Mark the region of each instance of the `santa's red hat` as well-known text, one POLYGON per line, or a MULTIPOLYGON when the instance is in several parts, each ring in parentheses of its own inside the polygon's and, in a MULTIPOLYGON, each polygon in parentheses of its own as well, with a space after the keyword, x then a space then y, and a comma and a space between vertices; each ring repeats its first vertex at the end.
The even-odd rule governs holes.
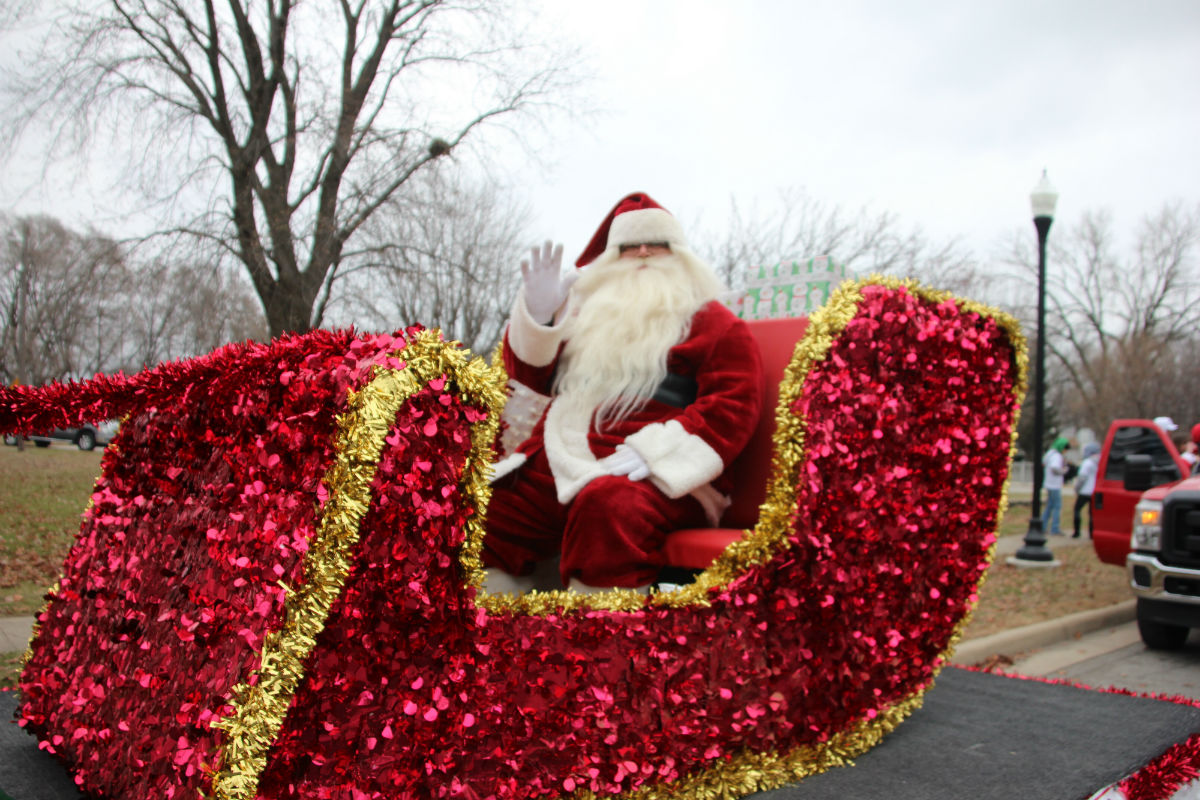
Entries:
POLYGON ((606 249, 626 244, 637 244, 649 242, 665 242, 675 247, 687 246, 681 227, 673 215, 644 193, 632 193, 618 202, 608 214, 581 255, 575 262, 577 267, 582 267, 599 257, 606 249))
POLYGON ((1200 444, 1200 423, 1196 423, 1191 430, 1191 438, 1194 443, 1200 444))

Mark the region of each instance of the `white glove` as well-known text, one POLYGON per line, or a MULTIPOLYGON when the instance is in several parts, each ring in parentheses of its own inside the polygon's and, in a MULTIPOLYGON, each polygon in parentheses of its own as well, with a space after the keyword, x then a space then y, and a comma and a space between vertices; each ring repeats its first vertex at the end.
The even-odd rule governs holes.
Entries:
POLYGON ((615 452, 609 456, 599 461, 609 474, 616 476, 625 475, 632 481, 640 481, 650 476, 650 468, 637 451, 624 444, 617 446, 615 452))
POLYGON ((555 314, 565 301, 571 287, 578 278, 578 272, 574 271, 566 275, 561 274, 563 245, 555 246, 548 240, 540 251, 536 247, 532 249, 530 261, 521 261, 521 270, 523 281, 523 291, 526 307, 531 317, 540 324, 547 325, 551 323, 555 314))

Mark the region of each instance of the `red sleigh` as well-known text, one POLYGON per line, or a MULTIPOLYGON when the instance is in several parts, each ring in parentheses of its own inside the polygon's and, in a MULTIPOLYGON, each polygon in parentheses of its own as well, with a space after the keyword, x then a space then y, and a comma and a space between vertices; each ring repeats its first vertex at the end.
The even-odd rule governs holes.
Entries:
POLYGON ((1017 325, 997 312, 897 282, 847 283, 809 322, 779 383, 768 483, 753 522, 688 586, 646 598, 621 590, 588 597, 562 592, 492 597, 479 592, 488 471, 504 377, 426 331, 371 337, 326 332, 222 349, 206 357, 76 385, 2 390, 0 430, 19 432, 120 415, 128 419, 104 464, 75 546, 39 620, 21 683, 21 721, 70 767, 84 791, 103 797, 341 798, 728 797, 771 788, 842 763, 871 746, 919 706, 970 613, 1002 510, 1025 360, 1017 325))

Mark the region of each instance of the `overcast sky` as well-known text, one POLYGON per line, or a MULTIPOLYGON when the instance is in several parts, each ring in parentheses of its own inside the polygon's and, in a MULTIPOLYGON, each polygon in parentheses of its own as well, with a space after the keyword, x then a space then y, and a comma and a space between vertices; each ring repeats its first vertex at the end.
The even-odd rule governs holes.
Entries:
POLYGON ((592 126, 564 129, 551 146, 554 170, 529 185, 541 235, 553 235, 577 253, 613 202, 630 190, 644 190, 683 219, 720 222, 734 194, 742 205, 771 203, 779 187, 802 186, 811 196, 847 207, 892 211, 936 237, 960 236, 983 257, 999 236, 1025 225, 1031 233, 1029 193, 1045 168, 1061 196, 1056 219, 1067 226, 1086 209, 1109 209, 1121 229, 1131 230, 1143 214, 1173 199, 1195 204, 1200 194, 1200 3, 1195 0, 1069 0, 1064 2, 888 0, 789 1, 616 0, 600 3, 543 0, 546 25, 582 43, 594 56, 598 74, 592 96, 607 111, 592 126))
MULTIPOLYGON (((630 190, 645 190, 686 222, 720 226, 735 196, 743 207, 769 207, 782 187, 801 187, 812 197, 844 207, 891 211, 939 239, 958 235, 983 258, 999 236, 1029 224, 1029 193, 1045 167, 1061 195, 1057 220, 1068 226, 1086 209, 1109 209, 1122 232, 1132 230, 1141 215, 1175 199, 1194 205, 1200 197, 1200 0, 1064 0, 1058 3, 1023 0, 834 0, 830 2, 678 0, 531 0, 543 32, 579 44, 589 56, 580 71, 595 71, 587 105, 599 112, 585 120, 559 120, 536 145, 547 169, 512 170, 537 215, 531 237, 562 240, 574 258, 612 204, 630 190)), ((0 182, 0 205, 22 214, 48 210, 81 227, 66 209, 89 208, 82 195, 87 186, 103 182, 69 174, 42 192, 15 193, 31 166, 17 159, 0 182)), ((103 197, 89 206, 101 229, 114 230, 106 215, 124 210, 103 197)))

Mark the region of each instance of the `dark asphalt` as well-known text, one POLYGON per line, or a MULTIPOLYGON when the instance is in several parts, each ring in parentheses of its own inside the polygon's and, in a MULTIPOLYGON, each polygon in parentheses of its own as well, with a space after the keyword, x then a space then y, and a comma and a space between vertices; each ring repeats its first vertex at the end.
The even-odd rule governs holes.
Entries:
MULTIPOLYGON (((891 800, 1012 800, 1084 800, 1098 790, 1135 771, 1173 745, 1200 731, 1200 709, 1155 699, 1102 692, 952 668, 943 670, 934 688, 926 694, 924 706, 875 748, 860 757, 854 766, 836 769, 787 787, 754 795, 757 800, 834 800, 884 798, 891 800)), ((0 725, 0 800, 77 800, 80 796, 65 770, 51 757, 38 750, 35 740, 14 724, 0 725)), ((18 701, 12 692, 0 692, 0 715, 11 720, 18 701)))

